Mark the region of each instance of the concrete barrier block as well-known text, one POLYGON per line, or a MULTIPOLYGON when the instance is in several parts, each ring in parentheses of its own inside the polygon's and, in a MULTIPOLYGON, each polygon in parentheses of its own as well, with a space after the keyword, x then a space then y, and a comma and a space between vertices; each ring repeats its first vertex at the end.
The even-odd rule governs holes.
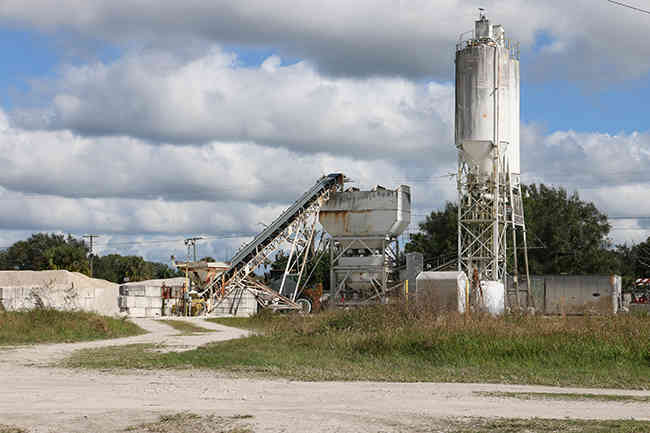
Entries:
POLYGON ((162 311, 161 308, 145 308, 145 317, 157 317, 161 316, 162 311))
POLYGON ((145 289, 144 296, 151 297, 161 297, 161 287, 146 286, 145 289))
POLYGON ((162 298, 158 297, 153 297, 149 298, 150 302, 150 306, 153 308, 162 308, 162 298))
POLYGON ((11 287, 6 287, 4 288, 0 288, 0 299, 11 299, 15 298, 15 288, 11 287))
POLYGON ((133 298, 135 303, 135 307, 138 308, 147 308, 151 307, 150 302, 150 298, 145 297, 141 296, 138 296, 133 298))
POLYGON ((130 308, 129 307, 128 312, 129 317, 134 317, 139 318, 146 317, 146 309, 144 308, 130 308))

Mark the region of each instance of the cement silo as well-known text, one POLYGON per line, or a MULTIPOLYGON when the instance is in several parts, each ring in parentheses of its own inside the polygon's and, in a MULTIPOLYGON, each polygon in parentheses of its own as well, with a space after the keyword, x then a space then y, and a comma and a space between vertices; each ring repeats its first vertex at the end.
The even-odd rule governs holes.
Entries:
POLYGON ((456 144, 462 152, 461 157, 478 166, 485 175, 491 175, 493 171, 492 162, 492 149, 495 142, 501 146, 501 156, 506 158, 511 172, 518 175, 520 171, 519 142, 519 62, 517 49, 505 36, 504 28, 493 24, 483 15, 476 23, 475 38, 459 43, 456 58, 456 121, 455 130, 456 144))
MULTIPOLYGON (((505 31, 501 25, 493 25, 482 11, 471 37, 459 40, 456 52, 456 95, 455 138, 458 154, 459 227, 458 240, 459 271, 464 271, 472 283, 474 298, 482 296, 482 287, 495 287, 499 290, 504 290, 507 273, 507 250, 517 251, 517 232, 521 233, 525 250, 525 228, 520 183, 520 146, 519 142, 520 104, 519 45, 506 38, 505 31), (488 284, 482 282, 497 282, 488 284)), ((521 306, 519 285, 506 297, 511 306, 521 306)), ((514 254, 513 279, 518 282, 518 262, 514 254)), ((527 274, 527 253, 524 254, 527 274)))
POLYGON ((331 236, 330 249, 330 305, 360 305, 372 302, 384 302, 392 291, 402 287, 402 283, 398 278, 396 270, 400 256, 398 238, 410 224, 411 209, 410 187, 403 185, 395 190, 386 189, 379 186, 370 191, 362 191, 354 189, 332 193, 328 201, 323 204, 319 214, 319 220, 325 231, 331 236))

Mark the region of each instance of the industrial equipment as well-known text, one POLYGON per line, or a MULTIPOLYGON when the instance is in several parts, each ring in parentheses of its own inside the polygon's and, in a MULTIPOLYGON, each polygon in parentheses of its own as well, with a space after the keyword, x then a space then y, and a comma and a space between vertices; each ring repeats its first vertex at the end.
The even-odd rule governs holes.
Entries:
POLYGON ((332 193, 329 200, 321 207, 319 219, 324 229, 331 237, 329 246, 330 252, 330 293, 329 302, 334 305, 361 305, 373 302, 386 302, 390 293, 403 286, 396 271, 401 256, 397 238, 410 225, 410 187, 403 185, 395 190, 389 190, 379 186, 370 191, 362 191, 355 189, 332 193))
POLYGON ((299 298, 306 278, 305 271, 316 231, 316 225, 319 211, 332 193, 342 190, 344 182, 344 174, 334 173, 322 177, 294 203, 250 242, 237 252, 231 261, 230 268, 224 271, 219 278, 214 278, 203 287, 203 292, 211 294, 209 312, 217 308, 234 293, 242 293, 247 292, 253 294, 261 307, 277 310, 302 310, 304 306, 296 302, 299 298), (259 266, 268 262, 273 254, 284 245, 291 249, 279 291, 272 290, 254 276, 254 272, 259 266), (288 276, 296 280, 295 289, 288 297, 283 295, 288 276))
POLYGON ((517 252, 518 232, 522 237, 525 272, 528 277, 528 263, 526 233, 520 183, 519 108, 519 45, 506 38, 502 25, 493 25, 482 11, 470 38, 460 38, 456 50, 456 89, 455 140, 458 151, 458 164, 457 183, 459 198, 458 229, 458 271, 464 271, 470 281, 472 299, 478 304, 482 303, 484 281, 492 288, 496 281, 506 287, 508 253, 512 253, 514 289, 508 292, 507 301, 511 308, 525 308, 533 304, 529 283, 526 289, 519 289, 517 252))
MULTIPOLYGON (((213 295, 214 287, 211 283, 217 279, 221 278, 224 272, 230 269, 230 264, 223 262, 190 261, 184 262, 177 262, 172 255, 172 264, 179 270, 185 273, 186 278, 186 282, 182 290, 176 294, 176 300, 172 314, 193 316, 205 313, 212 309, 213 295)), ((243 301, 235 296, 230 296, 232 297, 226 301, 230 301, 229 310, 225 313, 236 315, 243 301)))

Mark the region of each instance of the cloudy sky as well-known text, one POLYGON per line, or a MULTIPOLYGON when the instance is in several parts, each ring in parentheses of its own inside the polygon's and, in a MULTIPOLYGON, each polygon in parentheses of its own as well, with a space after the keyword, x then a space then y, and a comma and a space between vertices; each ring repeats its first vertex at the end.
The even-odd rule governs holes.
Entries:
MULTIPOLYGON (((158 0, 0 0, 0 134, 0 248, 39 231, 100 235, 98 253, 142 254, 149 259, 167 261, 170 254, 183 255, 183 238, 192 235, 211 237, 200 244, 200 254, 224 259, 264 223, 268 223, 324 173, 343 172, 360 186, 410 184, 413 189, 414 222, 455 197, 455 182, 443 176, 457 169, 453 140, 453 55, 459 34, 471 29, 479 7, 485 7, 492 21, 503 24, 509 37, 521 41, 522 181, 541 182, 576 190, 612 218, 614 242, 643 241, 650 233, 650 45, 645 42, 650 16, 603 0, 355 0, 162 1, 158 0)), ((650 9, 650 0, 628 0, 635 6, 650 9)))

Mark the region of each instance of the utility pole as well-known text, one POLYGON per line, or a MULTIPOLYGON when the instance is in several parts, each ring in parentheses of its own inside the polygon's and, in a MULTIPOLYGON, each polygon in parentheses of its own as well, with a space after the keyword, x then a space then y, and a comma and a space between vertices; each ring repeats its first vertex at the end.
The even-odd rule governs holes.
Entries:
POLYGON ((90 243, 90 277, 93 278, 93 256, 94 258, 93 243, 94 239, 100 237, 100 235, 92 234, 88 234, 90 235, 84 235, 83 238, 88 238, 90 243))
POLYGON ((185 239, 185 244, 188 248, 188 257, 189 255, 189 250, 191 246, 193 250, 193 261, 196 262, 197 260, 197 254, 196 241, 204 239, 203 237, 193 237, 185 239))

